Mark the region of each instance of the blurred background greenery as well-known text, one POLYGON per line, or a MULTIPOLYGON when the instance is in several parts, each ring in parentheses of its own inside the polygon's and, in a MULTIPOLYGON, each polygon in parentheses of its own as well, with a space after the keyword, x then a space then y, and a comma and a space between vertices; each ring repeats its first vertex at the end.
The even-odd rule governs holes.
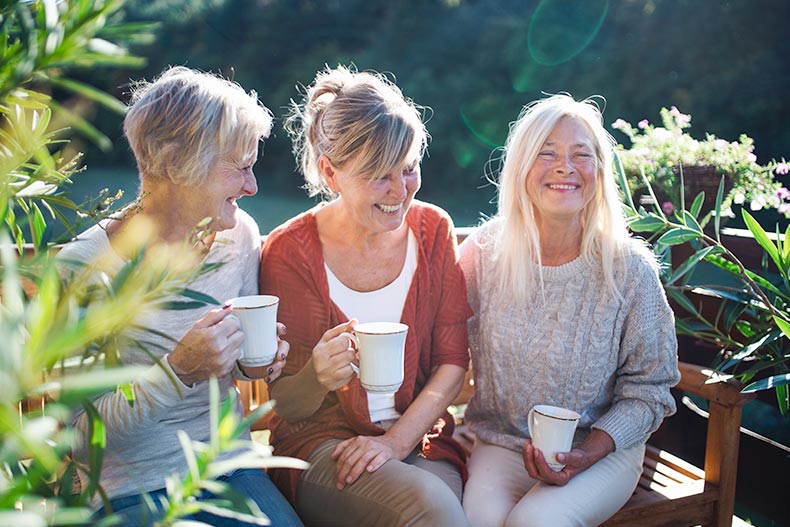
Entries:
MULTIPOLYGON (((423 188, 418 196, 447 208, 458 225, 471 225, 494 210, 495 189, 484 178, 496 166, 497 152, 523 105, 545 93, 568 92, 577 98, 599 95, 606 99, 605 122, 618 141, 628 142, 625 136, 609 126, 616 120, 660 122, 659 108, 673 105, 694 117, 691 133, 702 138, 706 131, 734 141, 742 132, 754 138, 759 161, 789 156, 790 130, 786 125, 790 107, 790 45, 787 37, 790 3, 786 0, 417 0, 396 2, 367 0, 154 0, 127 3, 125 10, 126 21, 159 21, 156 41, 133 50, 149 60, 145 69, 83 71, 80 77, 126 100, 130 80, 155 77, 167 64, 178 64, 221 73, 234 78, 248 90, 255 90, 279 120, 255 168, 261 192, 241 204, 255 216, 263 233, 314 202, 303 193, 281 118, 290 99, 298 97, 297 84, 309 84, 320 67, 341 63, 391 73, 406 95, 425 107, 432 140, 423 167, 423 188)), ((121 133, 121 116, 98 107, 87 118, 113 141, 112 148, 101 150, 87 142, 72 141, 73 149, 86 152, 86 172, 75 177, 74 198, 91 193, 96 187, 125 188, 129 199, 136 193, 135 165, 121 133)))

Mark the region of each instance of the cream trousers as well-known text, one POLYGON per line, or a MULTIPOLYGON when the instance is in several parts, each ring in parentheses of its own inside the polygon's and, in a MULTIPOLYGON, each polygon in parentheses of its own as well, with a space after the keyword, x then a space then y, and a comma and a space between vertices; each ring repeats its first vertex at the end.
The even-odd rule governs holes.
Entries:
POLYGON ((471 527, 541 527, 596 526, 608 519, 626 503, 636 487, 641 473, 645 447, 641 445, 613 452, 573 478, 564 487, 548 485, 530 477, 524 466, 521 453, 484 442, 478 439, 473 449, 469 464, 469 479, 464 490, 463 507, 471 527))

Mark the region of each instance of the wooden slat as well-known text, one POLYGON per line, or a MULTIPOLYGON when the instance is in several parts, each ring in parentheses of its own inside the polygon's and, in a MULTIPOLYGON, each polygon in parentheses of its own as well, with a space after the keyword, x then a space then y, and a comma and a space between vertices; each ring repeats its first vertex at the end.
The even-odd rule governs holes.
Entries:
POLYGON ((704 471, 670 453, 656 448, 650 445, 647 445, 644 463, 646 467, 650 467, 654 469, 659 466, 664 468, 665 471, 670 471, 678 474, 677 479, 680 481, 704 479, 704 471))
POLYGON ((601 527, 674 527, 705 525, 713 515, 714 507, 717 497, 714 493, 704 492, 692 496, 674 499, 668 499, 642 504, 634 504, 630 502, 611 518, 601 525, 601 527))

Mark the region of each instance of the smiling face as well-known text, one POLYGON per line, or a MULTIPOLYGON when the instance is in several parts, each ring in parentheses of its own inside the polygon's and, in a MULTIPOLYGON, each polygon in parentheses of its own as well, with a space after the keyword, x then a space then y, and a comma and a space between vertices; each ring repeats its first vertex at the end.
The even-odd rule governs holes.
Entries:
POLYGON ((191 189, 190 195, 184 205, 193 209, 197 216, 215 218, 209 226, 212 231, 221 231, 235 227, 237 221, 236 214, 238 207, 236 202, 240 197, 256 195, 258 189, 256 179, 252 169, 257 157, 257 149, 250 152, 239 161, 220 160, 212 167, 203 183, 191 189))
POLYGON ((583 122, 573 117, 563 117, 558 122, 540 149, 536 158, 526 177, 526 192, 532 202, 536 219, 548 219, 564 221, 581 221, 582 212, 595 195, 597 183, 597 156, 595 151, 593 135, 583 122))
POLYGON ((412 148, 405 161, 396 169, 386 174, 371 178, 356 172, 353 162, 342 168, 333 167, 327 157, 323 158, 321 163, 326 181, 332 191, 341 195, 338 203, 361 232, 373 234, 396 230, 403 225, 406 215, 415 195, 421 186, 421 175, 419 163, 419 148, 412 148))

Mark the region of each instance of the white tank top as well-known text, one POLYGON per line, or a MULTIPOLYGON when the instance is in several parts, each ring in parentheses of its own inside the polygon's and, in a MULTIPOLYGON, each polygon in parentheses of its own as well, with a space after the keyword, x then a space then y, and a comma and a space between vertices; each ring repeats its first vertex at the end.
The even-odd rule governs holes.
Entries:
MULTIPOLYGON (((407 252, 403 267, 398 277, 391 283, 377 290, 366 292, 360 292, 349 288, 336 277, 326 263, 324 265, 328 282, 330 298, 349 318, 356 318, 360 323, 369 322, 400 322, 405 302, 417 265, 417 239, 409 228, 408 237, 407 252)), ((367 394, 368 400, 368 406, 372 422, 399 418, 400 414, 395 410, 394 399, 394 394, 367 394)))

